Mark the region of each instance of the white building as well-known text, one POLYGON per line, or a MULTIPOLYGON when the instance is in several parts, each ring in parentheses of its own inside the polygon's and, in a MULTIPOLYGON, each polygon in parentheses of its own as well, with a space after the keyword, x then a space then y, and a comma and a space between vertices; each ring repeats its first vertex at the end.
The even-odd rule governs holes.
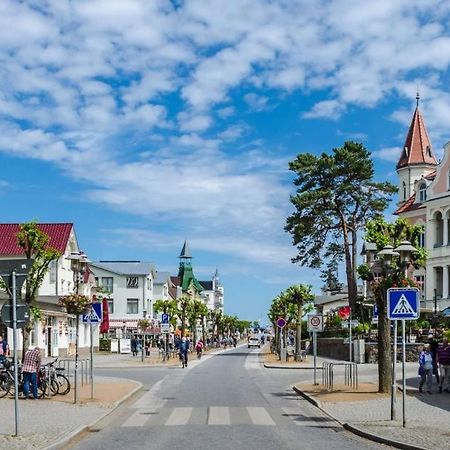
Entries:
POLYGON ((156 271, 154 266, 151 262, 129 261, 100 261, 90 263, 90 267, 97 281, 98 288, 108 299, 110 331, 117 329, 126 330, 136 330, 137 326, 138 320, 144 318, 153 319, 154 287, 154 279, 156 271))
MULTIPOLYGON (((69 315, 57 304, 59 298, 74 292, 75 288, 76 274, 72 269, 73 265, 71 255, 79 255, 80 251, 76 237, 73 224, 69 223, 49 224, 38 224, 39 229, 49 236, 48 246, 58 251, 62 255, 56 260, 51 263, 48 271, 45 275, 41 286, 38 291, 37 302, 41 312, 41 319, 33 322, 33 327, 30 334, 30 344, 41 348, 44 356, 57 356, 62 357, 75 354, 75 335, 76 321, 75 316, 69 315)), ((0 224, 0 260, 6 260, 26 258, 23 251, 17 244, 17 234, 20 230, 20 224, 0 224)), ((95 282, 88 270, 78 276, 78 293, 91 296, 91 290, 95 286, 95 282)), ((81 355, 90 345, 89 334, 89 325, 81 323, 79 330, 79 345, 81 355)), ((12 347, 12 329, 8 329, 0 322, 0 331, 3 336, 7 336, 8 342, 12 347)), ((22 350, 22 334, 18 332, 18 350, 22 350)), ((0 305, 7 301, 5 293, 0 293, 0 305)), ((94 346, 98 345, 98 333, 94 333, 94 346)))
POLYGON ((442 161, 438 163, 435 157, 419 107, 417 98, 417 104, 408 133, 403 150, 397 165, 397 172, 399 176, 399 206, 395 213, 402 217, 407 218, 411 223, 423 225, 425 229, 421 244, 426 248, 427 254, 426 268, 414 273, 415 278, 423 293, 422 309, 433 311, 435 302, 440 311, 450 306, 450 279, 449 275, 450 265, 450 229, 449 225, 450 215, 450 142, 444 146, 444 155, 442 161))
POLYGON ((209 310, 217 310, 223 313, 224 305, 224 289, 219 280, 218 270, 217 269, 211 281, 198 281, 204 289, 200 294, 209 310))

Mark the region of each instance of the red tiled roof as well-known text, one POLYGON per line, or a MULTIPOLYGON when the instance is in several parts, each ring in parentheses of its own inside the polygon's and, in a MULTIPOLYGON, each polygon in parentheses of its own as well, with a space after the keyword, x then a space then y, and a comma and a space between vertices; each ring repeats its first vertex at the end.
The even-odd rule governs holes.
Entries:
POLYGON ((432 149, 431 144, 428 136, 423 118, 418 107, 416 107, 401 155, 397 165, 397 169, 416 164, 423 164, 438 165, 432 149))
MULTIPOLYGON (((66 250, 67 244, 73 225, 72 223, 49 223, 47 224, 38 224, 39 229, 49 236, 49 242, 48 247, 53 248, 62 254, 66 250)), ((23 249, 17 245, 17 234, 20 230, 20 224, 0 224, 0 255, 23 255, 23 249)))
POLYGON ((415 203, 415 194, 413 194, 407 201, 394 212, 396 215, 409 211, 415 210, 420 208, 424 205, 421 203, 415 203))
POLYGON ((436 170, 434 171, 429 174, 423 177, 426 179, 432 181, 436 176, 436 170))

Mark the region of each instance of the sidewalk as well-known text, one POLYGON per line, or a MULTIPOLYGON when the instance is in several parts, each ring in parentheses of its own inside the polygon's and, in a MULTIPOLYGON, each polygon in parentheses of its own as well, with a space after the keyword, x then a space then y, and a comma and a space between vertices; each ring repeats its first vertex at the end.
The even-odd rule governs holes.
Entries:
POLYGON ((406 428, 402 428, 402 392, 398 392, 396 405, 397 417, 395 422, 390 421, 390 395, 377 393, 378 382, 376 373, 368 366, 377 366, 367 364, 358 366, 364 369, 357 391, 351 391, 344 384, 343 376, 339 373, 335 380, 335 391, 327 392, 324 386, 313 386, 310 381, 296 384, 293 389, 342 424, 347 429, 355 433, 399 448, 412 449, 425 449, 448 448, 450 440, 450 393, 438 394, 435 380, 433 386, 433 394, 419 394, 417 387, 418 383, 417 368, 416 363, 409 363, 407 369, 406 428))
POLYGON ((19 436, 13 437, 15 428, 14 415, 14 399, 6 398, 0 399, 0 403, 2 410, 2 419, 0 423, 0 448, 17 449, 55 449, 60 448, 74 436, 94 425, 142 387, 141 383, 125 379, 101 377, 96 377, 94 387, 94 400, 90 399, 90 385, 86 385, 80 388, 79 404, 73 404, 73 390, 67 396, 56 396, 49 399, 31 400, 19 400, 19 417, 18 426, 19 436))

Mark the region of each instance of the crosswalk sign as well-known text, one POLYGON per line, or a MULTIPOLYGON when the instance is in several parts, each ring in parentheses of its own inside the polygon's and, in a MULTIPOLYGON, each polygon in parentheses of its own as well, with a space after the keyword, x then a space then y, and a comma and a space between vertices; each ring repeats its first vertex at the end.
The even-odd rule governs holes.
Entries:
POLYGON ((100 303, 92 303, 90 311, 86 314, 82 315, 82 322, 87 323, 100 324, 102 321, 102 304, 100 303))
POLYGON ((388 310, 388 318, 391 320, 415 320, 419 318, 420 312, 420 292, 418 288, 392 288, 387 290, 388 310))

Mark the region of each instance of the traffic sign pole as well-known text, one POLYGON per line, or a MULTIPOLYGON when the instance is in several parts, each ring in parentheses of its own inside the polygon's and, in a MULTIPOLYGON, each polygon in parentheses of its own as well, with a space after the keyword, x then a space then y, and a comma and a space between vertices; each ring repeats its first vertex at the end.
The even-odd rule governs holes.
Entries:
POLYGON ((314 361, 314 385, 315 385, 319 384, 317 382, 317 331, 313 331, 313 343, 314 361))
POLYGON ((12 282, 12 296, 13 318, 13 352, 14 374, 14 388, 15 392, 14 396, 15 406, 15 436, 18 436, 18 372, 17 349, 17 316, 16 305, 17 301, 16 294, 16 272, 14 269, 11 274, 12 282))
POLYGON ((393 348, 392 374, 391 398, 391 421, 396 421, 396 408, 397 386, 397 376, 396 372, 397 356, 397 340, 398 332, 397 321, 395 320, 393 325, 394 329, 393 348))
POLYGON ((405 320, 403 318, 402 323, 402 385, 403 389, 402 396, 402 418, 403 428, 407 427, 406 426, 406 413, 405 409, 406 403, 406 382, 405 371, 406 353, 406 349, 405 328, 406 328, 405 324, 405 320))

